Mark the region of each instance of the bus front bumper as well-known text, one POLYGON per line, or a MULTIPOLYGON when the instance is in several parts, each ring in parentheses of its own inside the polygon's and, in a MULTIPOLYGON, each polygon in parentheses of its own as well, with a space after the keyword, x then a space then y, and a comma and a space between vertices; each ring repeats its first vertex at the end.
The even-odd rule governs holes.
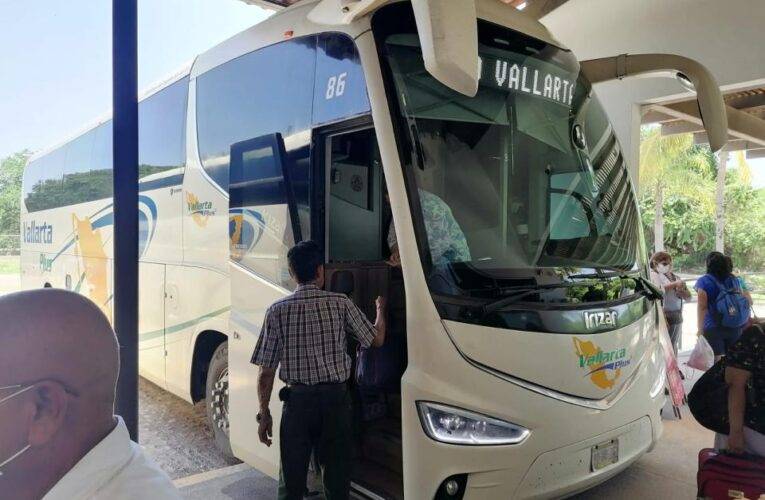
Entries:
MULTIPOLYGON (((533 462, 512 495, 513 498, 533 499, 544 498, 560 498, 588 489, 608 479, 625 469, 651 448, 654 441, 654 434, 651 420, 647 415, 640 419, 626 425, 571 445, 542 453, 533 462), (592 447, 613 441, 618 441, 618 461, 596 471, 592 470, 592 447)), ((517 478, 517 471, 503 470, 469 473, 464 499, 506 498, 507 492, 512 491, 511 478, 517 478)))

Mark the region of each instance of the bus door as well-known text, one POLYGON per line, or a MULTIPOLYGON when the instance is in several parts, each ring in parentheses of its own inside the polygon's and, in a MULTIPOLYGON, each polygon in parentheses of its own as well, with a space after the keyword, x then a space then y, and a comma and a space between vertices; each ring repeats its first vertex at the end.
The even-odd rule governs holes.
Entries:
MULTIPOLYGON (((281 134, 274 133, 239 142, 231 146, 231 164, 229 176, 230 207, 229 212, 230 285, 231 289, 230 331, 233 338, 229 343, 230 390, 229 403, 230 435, 234 454, 255 465, 264 472, 275 475, 278 469, 278 428, 274 435, 275 443, 270 449, 259 443, 257 433, 253 432, 254 417, 258 412, 257 382, 258 368, 250 362, 261 328, 266 309, 275 301, 287 295, 295 286, 289 274, 286 258, 287 250, 302 239, 303 230, 294 188, 287 163, 284 142, 281 134)), ((274 419, 278 422, 281 409, 277 396, 281 384, 277 381, 273 394, 271 408, 274 419)))
POLYGON ((142 262, 139 265, 139 281, 141 285, 139 296, 139 363, 141 375, 163 388, 166 388, 166 356, 165 333, 165 309, 166 293, 165 286, 166 266, 161 264, 142 262))

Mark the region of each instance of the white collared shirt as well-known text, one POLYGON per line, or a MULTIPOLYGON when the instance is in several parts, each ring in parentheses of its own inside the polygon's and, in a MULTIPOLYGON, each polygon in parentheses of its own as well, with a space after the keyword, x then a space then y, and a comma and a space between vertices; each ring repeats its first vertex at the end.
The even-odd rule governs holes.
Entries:
POLYGON ((169 478, 152 460, 145 456, 140 446, 130 440, 129 433, 123 420, 117 416, 118 422, 114 430, 92 449, 44 496, 42 500, 126 500, 141 499, 164 500, 180 500, 181 496, 169 478))

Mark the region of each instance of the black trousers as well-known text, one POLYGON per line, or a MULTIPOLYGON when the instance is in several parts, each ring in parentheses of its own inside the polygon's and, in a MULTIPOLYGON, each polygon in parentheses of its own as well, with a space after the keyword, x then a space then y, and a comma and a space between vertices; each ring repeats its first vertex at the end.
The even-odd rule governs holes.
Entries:
POLYGON ((321 469, 326 500, 344 500, 349 498, 350 478, 350 462, 352 450, 352 405, 347 385, 343 383, 312 386, 294 386, 287 389, 283 409, 280 427, 280 442, 281 464, 278 498, 282 500, 302 500, 306 485, 308 467, 312 451, 316 452, 321 469))

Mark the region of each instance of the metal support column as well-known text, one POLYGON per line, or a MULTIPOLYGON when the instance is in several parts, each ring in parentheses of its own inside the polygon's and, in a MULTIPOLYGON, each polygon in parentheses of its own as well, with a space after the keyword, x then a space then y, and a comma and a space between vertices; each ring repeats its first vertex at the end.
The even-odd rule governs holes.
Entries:
POLYGON ((114 324, 120 347, 121 368, 117 388, 116 413, 122 416, 133 440, 138 440, 138 116, 137 93, 137 0, 112 0, 113 110, 113 142, 114 246, 114 324))

